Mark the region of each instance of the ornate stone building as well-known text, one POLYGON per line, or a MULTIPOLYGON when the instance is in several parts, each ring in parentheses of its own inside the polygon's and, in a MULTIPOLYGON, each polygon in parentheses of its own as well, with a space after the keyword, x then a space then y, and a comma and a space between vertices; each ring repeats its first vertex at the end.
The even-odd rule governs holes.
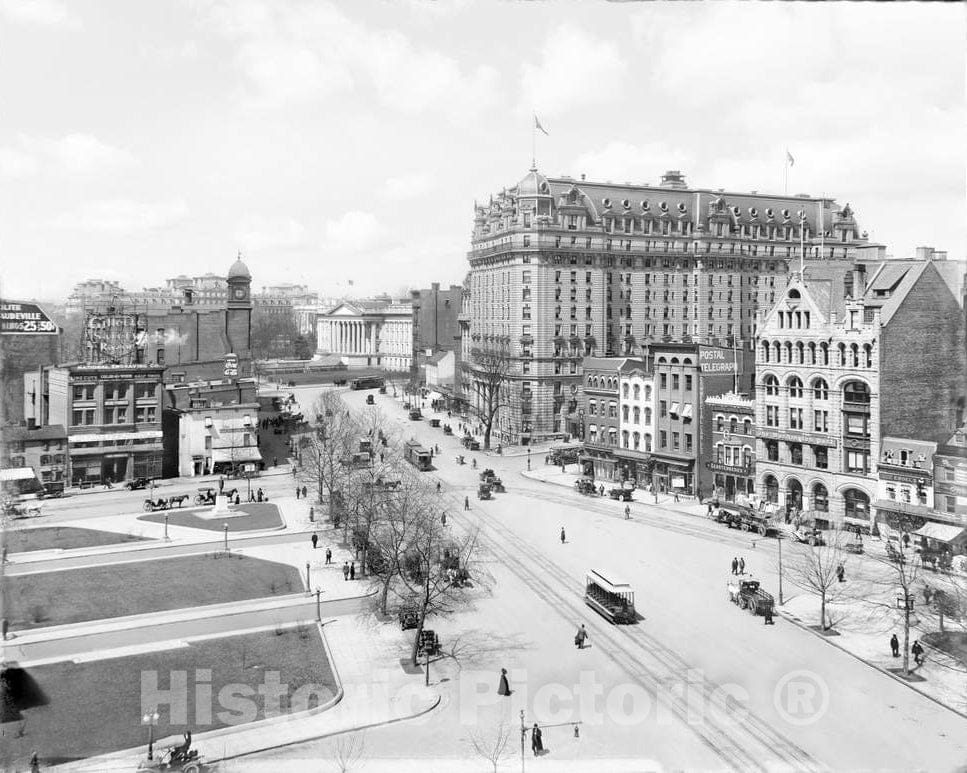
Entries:
POLYGON ((336 355, 350 368, 378 368, 398 372, 410 370, 413 356, 413 314, 409 300, 395 300, 386 297, 370 300, 346 301, 317 317, 317 354, 325 356, 336 355))
POLYGON ((958 301, 960 290, 933 261, 887 261, 855 271, 845 283, 812 278, 808 265, 805 277, 795 274, 773 307, 761 315, 756 342, 756 482, 761 498, 803 513, 807 519, 871 528, 878 485, 878 468, 884 436, 942 443, 963 419, 966 372, 963 316, 958 301))
POLYGON ((771 306, 784 287, 790 259, 798 261, 802 244, 808 260, 839 276, 859 257, 880 252, 861 232, 850 207, 838 207, 832 199, 688 188, 681 172, 667 171, 658 185, 598 183, 566 177, 548 178, 533 169, 516 185, 475 206, 467 305, 463 309, 462 395, 471 403, 478 402, 480 373, 474 373, 473 350, 503 350, 510 361, 507 403, 497 422, 504 443, 565 435, 570 407, 577 406, 583 356, 642 356, 651 342, 678 341, 749 347, 754 337, 757 310, 771 306), (530 401, 520 399, 527 381, 530 401))

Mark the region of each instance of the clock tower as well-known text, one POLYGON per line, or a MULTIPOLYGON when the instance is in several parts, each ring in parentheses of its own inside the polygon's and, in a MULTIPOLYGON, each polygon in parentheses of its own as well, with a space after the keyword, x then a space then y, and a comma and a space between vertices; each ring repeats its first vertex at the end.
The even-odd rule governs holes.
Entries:
POLYGON ((237 259, 230 269, 227 277, 228 295, 226 318, 226 331, 231 351, 245 356, 250 354, 251 340, 251 314, 252 310, 251 291, 251 275, 248 269, 241 259, 240 251, 237 259))

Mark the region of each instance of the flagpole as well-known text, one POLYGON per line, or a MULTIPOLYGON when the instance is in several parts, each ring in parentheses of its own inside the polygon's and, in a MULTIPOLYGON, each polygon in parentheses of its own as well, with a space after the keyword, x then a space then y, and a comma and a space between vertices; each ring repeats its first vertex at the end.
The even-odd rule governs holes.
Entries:
POLYGON ((804 238, 806 218, 805 215, 805 211, 804 209, 800 221, 800 239, 801 243, 800 260, 800 280, 804 281, 804 268, 805 246, 805 242, 804 238))
POLYGON ((786 155, 784 167, 784 195, 788 196, 788 174, 789 166, 788 155, 788 151, 786 151, 786 155))
POLYGON ((531 122, 532 130, 532 163, 531 168, 536 170, 536 118, 531 122))
POLYGON ((825 192, 820 202, 820 244, 820 259, 825 259, 824 242, 824 212, 823 212, 825 205, 825 192))

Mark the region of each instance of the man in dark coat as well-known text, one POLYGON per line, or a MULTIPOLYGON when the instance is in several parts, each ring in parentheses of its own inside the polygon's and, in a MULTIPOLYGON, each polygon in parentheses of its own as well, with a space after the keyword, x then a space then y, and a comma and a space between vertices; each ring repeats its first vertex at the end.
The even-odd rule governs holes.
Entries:
POLYGON ((566 535, 564 527, 562 525, 560 533, 560 540, 562 544, 564 544, 566 540, 566 535))
POLYGON ((345 562, 342 571, 344 576, 344 580, 348 582, 350 570, 349 563, 345 562))
POLYGON ((297 500, 300 498, 301 489, 297 486, 295 491, 297 500))
POLYGON ((542 732, 537 723, 534 723, 532 730, 532 742, 531 744, 534 756, 539 756, 543 751, 542 732))
POLYGON ((899 641, 895 633, 891 637, 890 642, 890 646, 892 651, 892 655, 895 659, 899 657, 899 641))
POLYGON ((350 566, 349 573, 349 579, 351 580, 355 580, 355 575, 356 573, 355 568, 355 564, 353 561, 350 566))
POLYGON ((326 565, 330 565, 332 563, 331 559, 332 555, 331 548, 327 548, 325 554, 325 563, 326 565))
POLYGON ((924 650, 919 640, 915 640, 911 648, 911 651, 914 656, 915 663, 919 666, 923 664, 923 656, 924 650))
POLYGON ((576 633, 574 641, 578 649, 583 649, 588 636, 587 632, 585 628, 584 624, 582 624, 576 633))
POLYGON ((738 571, 738 559, 734 557, 731 563, 731 574, 736 575, 738 571))
POLYGON ((303 486, 301 490, 302 497, 304 500, 307 496, 307 487, 303 486))
POLYGON ((311 538, 312 548, 315 549, 317 548, 318 536, 315 532, 311 535, 311 538))
POLYGON ((469 511, 470 508, 469 503, 469 497, 465 496, 465 500, 464 507, 465 511, 469 511))
POLYGON ((502 667, 498 689, 498 695, 506 696, 510 696, 511 692, 507 676, 507 670, 502 667))

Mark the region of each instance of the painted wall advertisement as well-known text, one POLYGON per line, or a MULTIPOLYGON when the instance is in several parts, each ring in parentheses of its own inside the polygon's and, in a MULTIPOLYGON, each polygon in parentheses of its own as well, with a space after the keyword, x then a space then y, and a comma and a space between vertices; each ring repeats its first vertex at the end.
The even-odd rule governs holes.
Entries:
POLYGON ((737 360, 736 351, 732 349, 704 346, 699 346, 698 355, 699 362, 702 372, 710 374, 737 374, 737 360))

